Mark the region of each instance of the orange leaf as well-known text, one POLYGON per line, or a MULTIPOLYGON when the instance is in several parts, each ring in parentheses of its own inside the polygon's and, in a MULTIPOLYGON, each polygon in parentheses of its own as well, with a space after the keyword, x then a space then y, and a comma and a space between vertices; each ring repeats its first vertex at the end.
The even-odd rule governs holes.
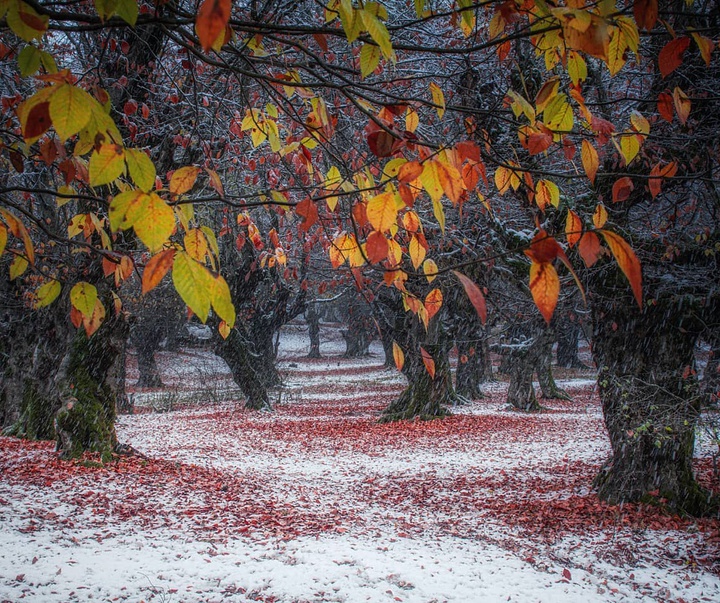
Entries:
POLYGON ((593 185, 599 165, 599 159, 597 151, 589 141, 583 139, 581 150, 581 156, 583 167, 588 177, 593 185))
POLYGON ((147 263, 142 276, 142 293, 144 294, 150 291, 157 286, 165 275, 173 265, 175 253, 175 249, 167 249, 153 256, 147 263))
POLYGON ((366 246, 366 252, 368 260, 372 263, 378 263, 387 258, 388 254, 388 240, 382 232, 374 231, 367 237, 366 246))
POLYGON ((474 307, 483 325, 486 323, 487 317, 487 311, 486 302, 483 294, 479 287, 468 277, 457 271, 453 271, 453 274, 458 278, 464 289, 466 294, 474 307))
POLYGON ((91 314, 83 316, 82 323, 88 338, 98 330, 105 318, 106 314, 104 306, 100 300, 96 299, 94 308, 91 314))
POLYGON ((316 205, 308 196, 303 201, 299 202, 295 208, 295 213, 302 218, 302 222, 299 226, 300 229, 306 232, 316 223, 319 217, 316 205))
POLYGON ((426 255, 426 251, 425 247, 421 244, 419 239, 417 236, 413 236, 408 246, 408 251, 413 267, 417 270, 419 266, 423 263, 426 255))
POLYGON ((678 116, 678 118, 682 125, 685 125, 691 110, 691 102, 688 96, 678 87, 676 87, 673 92, 673 103, 678 116))
POLYGON ((613 203, 623 202, 629 198, 630 194, 634 189, 634 185, 630 177, 626 176, 618 179, 614 184, 612 190, 612 197, 613 203))
POLYGON ((443 296, 441 290, 436 288, 429 292, 425 300, 424 304, 429 320, 439 311, 442 305, 443 301, 443 296))
POLYGON ((542 263, 550 262, 557 258, 559 254, 563 253, 562 248, 556 240, 548 235, 546 231, 540 229, 531 242, 530 248, 524 252, 533 262, 542 263))
POLYGON ((420 351, 423 362, 426 369, 428 373, 431 377, 433 380, 435 376, 435 363, 431 355, 422 347, 420 347, 420 351))
POLYGON ((673 121, 674 109, 674 105, 672 96, 664 92, 658 95, 658 99, 657 103, 658 111, 663 119, 670 123, 673 121))
POLYGON ((421 164, 415 161, 411 161, 400 166, 398 173, 398 180, 405 183, 414 181, 418 179, 422 173, 424 168, 421 164))
POLYGON ((211 48, 219 36, 225 29, 230 18, 231 10, 231 0, 204 0, 197 14, 195 26, 197 35, 203 49, 206 53, 211 48))
POLYGON ((393 355, 396 366, 399 372, 401 371, 404 365, 404 354, 402 350, 398 344, 394 340, 392 345, 393 351, 393 355))
POLYGON ((663 177, 672 178, 677 172, 677 165, 675 162, 671 162, 662 168, 659 163, 652 169, 648 183, 650 192, 653 199, 661 192, 662 180, 663 177))
POLYGON ((533 299, 540 312, 548 324, 551 319, 558 301, 560 286, 559 278, 555 269, 550 262, 540 262, 532 261, 530 269, 530 282, 529 284, 533 299))
POLYGON ((402 221, 404 228, 409 232, 416 233, 420 228, 420 221, 419 217, 417 213, 413 211, 409 211, 403 215, 402 221))
POLYGON ((445 194, 452 202, 456 205, 464 191, 463 181, 461 175, 455 167, 443 163, 437 162, 437 173, 440 183, 445 194))
POLYGON ((567 216, 566 223, 566 237, 571 249, 579 241, 582 235, 582 223, 577 213, 569 209, 567 216))
POLYGON ((598 236, 593 232, 586 232, 579 241, 578 250, 584 262, 588 268, 593 266, 603 251, 598 236))
POLYGON ((691 38, 683 36, 672 40, 665 45, 658 55, 658 65, 663 78, 667 77, 669 74, 682 64, 682 56, 689 46, 691 38))
POLYGON ((615 233, 608 231, 602 230, 601 233, 622 271, 625 275, 630 283, 634 295, 640 309, 642 309, 642 276, 640 263, 636 255, 628 243, 621 237, 615 233))
POLYGON ((603 227, 607 221, 608 217, 608 213, 604 205, 600 203, 596 207, 595 211, 593 215, 593 223, 595 227, 599 229, 603 227))
POLYGON ((180 195, 190 190, 194 184, 200 171, 200 167, 190 166, 186 166, 178 169, 173 173, 169 183, 169 192, 175 195, 180 195))
POLYGON ((386 232, 397 222, 397 209, 395 201, 395 192, 387 192, 376 196, 369 200, 366 210, 368 220, 376 231, 381 232, 386 232))

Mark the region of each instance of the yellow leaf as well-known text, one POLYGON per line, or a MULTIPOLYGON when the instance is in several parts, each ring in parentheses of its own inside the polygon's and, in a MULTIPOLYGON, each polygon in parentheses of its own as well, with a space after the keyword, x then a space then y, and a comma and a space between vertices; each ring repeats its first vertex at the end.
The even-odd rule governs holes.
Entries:
POLYGON ((673 94, 673 101, 678 118, 682 125, 685 125, 691 110, 691 101, 687 95, 678 87, 675 87, 673 94))
POLYGON ((10 265, 9 270, 9 278, 11 281, 14 280, 23 274, 27 269, 29 265, 28 261, 24 257, 20 255, 16 255, 10 265))
POLYGON ((419 125, 419 116, 417 112, 412 108, 408 108, 405 119, 405 127, 408 132, 414 133, 419 125))
POLYGON ((205 235, 209 245, 210 249, 215 256, 215 257, 219 259, 219 249, 216 236, 214 232, 210 227, 206 226, 201 226, 200 229, 205 235))
POLYGON ((626 63, 625 56, 625 52, 628 47, 627 39, 624 33, 621 29, 613 27, 608 50, 608 59, 607 63, 611 76, 616 75, 626 63))
POLYGON ((701 56, 708 67, 710 66, 711 58, 712 53, 714 48, 714 44, 712 40, 701 35, 696 32, 692 32, 692 37, 695 41, 700 51, 701 56))
POLYGON ((209 271, 202 265, 183 252, 178 252, 175 257, 172 273, 172 277, 175 288, 184 302, 198 317, 203 323, 207 320, 211 306, 215 289, 215 280, 209 271))
POLYGON ((445 230, 445 213, 441 201, 433 201, 433 212, 436 219, 441 228, 441 230, 444 234, 445 230))
POLYGON ((401 371, 404 365, 404 353, 398 344, 394 340, 392 346, 394 360, 398 371, 401 371))
POLYGON ((348 43, 352 43, 360 35, 362 28, 362 18, 359 14, 359 11, 352 6, 351 0, 340 0, 339 6, 337 7, 340 15, 342 25, 345 32, 348 43))
POLYGON ((48 27, 49 17, 46 15, 41 15, 34 10, 31 6, 24 2, 20 1, 9 4, 8 11, 6 17, 7 24, 15 35, 27 42, 29 42, 35 39, 41 39, 48 27))
POLYGON ((61 286, 59 281, 55 280, 50 280, 39 287, 35 293, 35 299, 33 305, 34 309, 38 309, 50 305, 59 295, 61 291, 61 286))
POLYGON ((386 232, 397 222, 397 209, 395 201, 395 192, 386 192, 374 197, 368 202, 366 211, 367 217, 374 229, 379 232, 386 232))
POLYGON ((111 183, 121 176, 125 170, 124 154, 124 150, 122 146, 114 144, 103 144, 91 154, 88 168, 89 172, 89 182, 92 187, 96 187, 111 183))
POLYGON ((444 94, 442 90, 438 85, 431 81, 430 86, 430 89, 434 105, 436 106, 437 114, 441 120, 445 112, 445 101, 444 94))
POLYGON ((98 330, 105 318, 106 314, 104 306, 100 300, 96 299, 95 304, 91 313, 87 315, 83 315, 82 323, 88 337, 89 337, 98 330))
POLYGON ((155 193, 140 195, 135 202, 130 205, 127 211, 127 220, 131 222, 137 236, 148 248, 153 253, 159 251, 172 233, 175 227, 175 215, 171 207, 155 193))
POLYGON ((49 114, 56 132, 63 142, 84 128, 89 121, 93 110, 93 105, 98 103, 88 93, 74 85, 65 83, 54 87, 54 91, 49 100, 49 114))
POLYGON ((607 221, 608 217, 608 213, 606 209, 603 204, 598 204, 592 218, 594 226, 599 229, 603 227, 607 221))
POLYGON ((630 134, 622 135, 620 143, 621 154, 622 154, 626 166, 629 165, 639 152, 640 148, 640 143, 636 134, 632 133, 630 134))
POLYGON ((202 231, 196 228, 188 231, 184 238, 185 249, 189 256, 200 262, 204 262, 208 251, 208 243, 202 231))
POLYGON ((156 176, 156 169, 152 161, 147 154, 140 150, 136 149, 125 149, 125 159, 128 169, 129 175, 138 187, 145 192, 148 192, 154 188, 156 176))
POLYGON ((0 222, 0 255, 1 257, 6 247, 8 236, 7 229, 0 222))
POLYGON ((225 321, 221 321, 218 327, 218 331, 222 338, 225 339, 230 335, 231 329, 227 324, 225 321))
POLYGON ((75 284, 71 290, 70 295, 70 299, 72 306, 76 308, 83 316, 91 316, 95 307, 98 296, 96 287, 89 283, 82 281, 75 284))
POLYGON ((441 307, 443 302, 443 296, 441 290, 436 288, 429 292, 425 299, 424 306, 427 312, 428 320, 432 319, 433 316, 437 314, 441 307))
POLYGON ((438 273, 438 268, 436 263, 431 259, 426 259, 423 264, 423 271, 429 284, 437 277, 438 273))
POLYGON ((426 255, 426 250, 420 243, 418 237, 413 236, 408 246, 408 250, 413 267, 417 270, 422 263, 426 255))
POLYGON ((384 57, 392 62, 396 62, 396 56, 391 43, 389 32, 383 23, 375 16, 367 10, 359 10, 365 28, 373 40, 379 47, 384 57))
POLYGON ((181 195, 191 190, 194 185, 201 168, 194 166, 185 166, 175 171, 172 176, 169 183, 169 190, 172 195, 181 195))
POLYGON ((583 139, 582 144, 581 155, 583 167, 592 184, 595 179, 599 165, 599 159, 597 151, 589 141, 583 139))
POLYGON ((550 129, 556 132, 566 133, 572 130, 574 119, 572 108, 569 103, 565 94, 558 94, 550 101, 544 111, 544 123, 550 129))
POLYGON ((569 50, 567 60, 567 70, 573 84, 577 86, 581 82, 586 80, 588 74, 587 69, 587 65, 583 57, 577 52, 569 50))
POLYGON ((213 280, 213 287, 211 301, 212 307, 215 312, 227 325, 231 329, 235 326, 236 314, 228 284, 221 275, 217 275, 213 280))

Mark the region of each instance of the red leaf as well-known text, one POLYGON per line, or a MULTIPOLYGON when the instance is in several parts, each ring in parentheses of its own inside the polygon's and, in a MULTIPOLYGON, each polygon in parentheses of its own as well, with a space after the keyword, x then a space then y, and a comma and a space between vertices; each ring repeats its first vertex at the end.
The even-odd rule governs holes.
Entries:
POLYGON ((533 239, 530 248, 524 252, 529 258, 535 262, 542 263, 550 262, 557 258, 558 254, 562 252, 562 248, 556 240, 548 235, 547 232, 541 229, 533 239))
POLYGON ((396 138, 384 130, 378 130, 369 134, 367 138, 368 145, 372 153, 379 157, 387 157, 392 155, 395 151, 395 143, 398 142, 396 138))
POLYGON ((621 237, 613 232, 602 230, 601 233, 603 236, 618 264, 630 283, 634 295, 640 309, 642 309, 642 276, 640 262, 629 244, 621 237))
POLYGON ((231 12, 231 0, 204 0, 198 12, 196 19, 196 31, 203 50, 207 52, 212 46, 220 35, 225 29, 229 20, 231 12))
POLYGON ((658 95, 658 99, 657 103, 658 111, 663 119, 670 123, 673 121, 674 109, 674 104, 672 96, 670 94, 663 92, 658 95))
POLYGON ((374 230, 368 237, 366 243, 366 254, 370 263, 378 263, 388 257, 388 241, 384 234, 374 230))
POLYGON ((672 40, 668 42, 658 55, 658 65, 663 78, 667 77, 669 74, 682 64, 682 55, 689 46, 690 42, 690 37, 683 36, 672 40))
POLYGON ((566 568, 564 568, 562 574, 563 578, 566 580, 570 581, 571 579, 571 572, 566 568))
POLYGON ((486 323, 487 317, 487 311, 486 302, 483 294, 480 289, 471 279, 457 271, 453 271, 453 273, 460 281, 468 297, 476 311, 483 325, 486 323))
POLYGON ((175 249, 167 249, 153 256, 148 262, 143 272, 142 281, 142 293, 144 294, 153 289, 162 279, 172 266, 174 261, 175 249))
POLYGON ((581 238, 578 245, 578 250, 584 262, 588 268, 593 266, 603 251, 598 236, 593 232, 586 232, 581 238))
POLYGON ((625 176, 618 179, 614 184, 612 190, 612 198, 614 203, 618 203, 627 200, 634 189, 634 185, 630 177, 625 176))
POLYGON ((300 216, 303 220, 299 227, 303 231, 307 232, 319 218, 317 208, 314 202, 309 197, 298 203, 295 209, 295 213, 300 216))
POLYGON ((640 29, 652 30, 658 18, 658 0, 636 0, 633 4, 633 11, 636 23, 640 29))

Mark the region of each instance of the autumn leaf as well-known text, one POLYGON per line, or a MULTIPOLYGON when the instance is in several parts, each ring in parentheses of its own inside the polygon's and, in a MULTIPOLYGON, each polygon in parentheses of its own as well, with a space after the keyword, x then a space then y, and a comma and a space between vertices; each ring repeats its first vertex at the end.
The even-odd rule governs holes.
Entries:
POLYGON ((92 187, 98 187, 112 182, 119 178, 123 173, 125 169, 125 154, 122 146, 115 144, 102 144, 99 149, 94 150, 91 155, 88 168, 89 174, 89 182, 92 187))
POLYGON ((86 282, 82 281, 75 284, 71 290, 70 295, 70 299, 72 306, 76 308, 83 316, 88 316, 92 315, 98 296, 97 290, 95 286, 86 282))
POLYGON ((198 228, 188 230, 184 238, 184 242, 185 250, 190 257, 200 262, 204 262, 209 249, 207 240, 203 232, 198 228))
POLYGON ((603 230, 600 231, 617 262, 620 268, 630 283, 634 296, 641 310, 642 308, 642 276, 640 263, 636 255, 628 243, 620 236, 610 231, 603 230))
POLYGON ((654 200, 661 191, 662 183, 662 178, 672 178, 677 172, 677 165, 674 161, 662 167, 658 163, 651 171, 648 183, 649 189, 654 200))
POLYGON ((171 194, 179 196, 191 190, 194 185, 201 168, 194 166, 186 166, 180 168, 175 171, 170 179, 169 186, 169 190, 171 194))
POLYGON ((392 346, 393 354, 394 361, 398 371, 401 371, 404 365, 405 360, 403 351, 399 345, 393 340, 392 346))
POLYGON ((445 112, 445 101, 444 94, 442 90, 438 85, 433 82, 431 82, 429 87, 430 89, 434 105, 436 106, 437 114, 441 120, 445 112))
POLYGON ((96 299, 94 307, 92 311, 89 315, 83 315, 82 324, 86 332, 88 338, 92 336, 101 326, 106 316, 106 310, 100 299, 96 299))
POLYGON ((236 319, 236 312, 233 304, 230 290, 226 281, 222 275, 218 275, 212 278, 212 287, 210 296, 212 308, 219 318, 231 329, 234 327, 236 319))
POLYGON ((424 306, 427 312, 428 320, 430 320, 441 308, 443 301, 443 296, 441 290, 436 288, 429 292, 425 299, 424 306))
POLYGON ((198 317, 203 323, 207 321, 212 303, 215 284, 213 277, 207 269, 184 252, 177 252, 172 271, 172 277, 175 288, 184 302, 198 317))
POLYGON ((559 206, 560 198, 560 191, 556 184, 548 180, 542 179, 537 182, 535 189, 535 200, 538 206, 542 210, 544 210, 546 206, 551 205, 556 208, 559 206))
POLYGON ((377 67, 378 67, 381 55, 381 51, 379 47, 375 45, 366 43, 363 46, 360 53, 360 64, 362 77, 364 78, 373 73, 377 67))
POLYGON ((295 213, 303 219, 299 227, 301 230, 306 232, 318 221, 319 217, 317 208, 314 202, 308 196, 295 206, 295 213))
POLYGON ((634 185, 631 178, 626 176, 620 178, 613 184, 612 191, 612 197, 613 203, 619 203, 627 200, 634 189, 634 185))
POLYGON ((453 274, 457 277, 464 289, 466 294, 476 311, 483 325, 486 323, 487 317, 487 310, 485 298, 479 287, 467 276, 457 271, 453 270, 453 274))
POLYGON ((423 272, 429 284, 437 277, 438 273, 438 268, 436 263, 431 259, 426 259, 423 263, 423 272))
POLYGON ((74 85, 65 83, 54 87, 54 91, 50 97, 48 109, 49 115, 56 132, 63 142, 84 128, 90 119, 94 107, 97 103, 88 93, 74 85))
POLYGON ((127 211, 127 220, 131 222, 138 237, 148 248, 153 253, 159 251, 175 229, 175 215, 172 208, 154 192, 140 195, 135 202, 130 205, 127 211))
POLYGON ((365 248, 366 254, 370 263, 379 263, 388 257, 388 240, 382 232, 372 231, 367 238, 365 248))
POLYGON ((420 347, 420 351, 422 360, 427 372, 434 381, 435 375, 435 363, 431 355, 422 347, 420 347))
POLYGON ((408 247, 408 251, 413 267, 417 270, 419 266, 423 263, 426 255, 426 251, 425 247, 421 244, 417 236, 413 236, 410 241, 408 247))
POLYGON ((35 297, 32 308, 37 309, 45 307, 51 304, 59 295, 61 291, 61 285, 59 281, 55 280, 50 280, 39 287, 35 293, 35 297))
POLYGON ((1 257, 6 247, 7 242, 8 238, 8 233, 7 228, 0 223, 0 255, 1 257))
POLYGON ((577 213, 572 210, 568 210, 565 229, 567 242, 571 248, 578 243, 582 235, 582 223, 577 213))
POLYGON ((368 202, 366 212, 368 220, 375 230, 379 232, 386 232, 397 222, 397 213, 396 196, 394 192, 386 192, 374 197, 368 202))
POLYGON ((673 103, 679 120, 682 125, 685 125, 691 110, 691 101, 687 95, 678 87, 676 87, 673 92, 673 103))
POLYGON ((196 33, 204 52, 206 52, 212 47, 218 38, 225 30, 229 21, 231 13, 231 0, 204 0, 198 11, 195 24, 196 33))
POLYGON ((649 31, 653 29, 658 17, 658 0, 635 0, 633 3, 633 12, 635 20, 639 28, 648 30, 649 31))
POLYGON ((594 227, 599 229, 603 227, 607 221, 608 217, 608 213, 605 207, 602 203, 598 203, 596 207, 595 211, 592 218, 594 227))
POLYGON ((530 280, 529 285, 533 299, 540 312, 548 324, 551 319, 558 301, 560 286, 559 278, 553 265, 549 262, 540 262, 532 261, 530 269, 530 280))
POLYGON ((674 111, 674 106, 673 97, 667 93, 663 92, 658 95, 657 105, 659 113, 664 120, 670 123, 673 121, 674 111))
POLYGON ((142 279, 142 293, 145 294, 157 286, 173 265, 176 249, 168 249, 162 251, 151 258, 147 263, 143 272, 142 279))
POLYGON ((578 251, 586 266, 589 268, 593 266, 603 252, 599 239, 594 232, 587 232, 582 235, 578 245, 578 251))
POLYGON ((691 38, 683 36, 684 37, 675 38, 666 44, 660 52, 658 56, 658 66, 663 78, 665 78, 682 64, 682 56, 689 46, 691 38))
POLYGON ((147 193, 155 187, 156 169, 153 163, 146 153, 137 149, 125 149, 125 161, 128 168, 129 175, 135 183, 137 187, 147 193))

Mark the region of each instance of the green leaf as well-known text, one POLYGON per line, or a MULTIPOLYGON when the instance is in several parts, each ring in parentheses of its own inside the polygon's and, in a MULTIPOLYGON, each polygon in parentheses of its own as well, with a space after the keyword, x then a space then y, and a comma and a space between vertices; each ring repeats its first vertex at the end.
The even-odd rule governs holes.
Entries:
POLYGON ((373 73, 378 66, 381 54, 381 51, 379 47, 371 44, 364 44, 360 53, 360 64, 362 77, 364 78, 373 73))
POLYGON ((24 2, 17 2, 10 5, 6 17, 6 21, 11 30, 19 37, 27 42, 37 39, 41 39, 48 27, 49 17, 38 13, 30 6, 24 2))
POLYGON ((102 144, 99 150, 93 151, 89 163, 89 182, 92 187, 96 187, 111 183, 121 176, 125 170, 124 151, 122 146, 114 144, 102 144))
POLYGON ((74 85, 68 84, 59 84, 51 96, 49 102, 49 114, 56 131, 63 141, 82 130, 89 122, 93 107, 96 102, 88 93, 74 85))
POLYGON ((132 221, 128 218, 128 211, 131 205, 137 201, 142 194, 140 190, 131 190, 116 195, 111 202, 109 208, 109 218, 112 231, 124 230, 129 228, 133 225, 132 221))
POLYGON ((137 236, 148 248, 153 253, 159 251, 172 233, 175 227, 175 215, 171 207, 155 193, 140 195, 136 202, 130 204, 127 210, 126 219, 131 222, 137 236))
POLYGON ((41 53, 34 45, 26 45, 18 55, 18 65, 21 76, 26 77, 34 74, 39 70, 41 62, 41 53))
POLYGON ((61 291, 61 286, 59 281, 55 280, 50 280, 39 287, 35 294, 35 300, 33 306, 36 309, 48 306, 58 297, 61 291))
POLYGON ((17 278, 23 274, 26 270, 29 264, 25 257, 20 255, 16 255, 11 264, 9 270, 9 277, 11 281, 17 278))
POLYGON ((178 252, 175 257, 172 273, 173 283, 178 293, 187 306, 198 316, 203 323, 207 320, 211 306, 215 285, 215 280, 206 268, 183 252, 178 252))
POLYGON ((125 149, 125 159, 130 176, 138 187, 145 192, 148 192, 154 188, 156 175, 156 169, 152 161, 147 154, 140 150, 136 149, 125 149))
POLYGON ((139 12, 137 0, 118 0, 117 5, 115 10, 115 14, 134 27, 136 24, 139 12))
POLYGON ((214 280, 214 285, 212 293, 212 307, 219 317, 226 322, 231 329, 235 326, 236 314, 234 306, 232 302, 230 290, 224 278, 219 274, 214 280))
POLYGON ((79 312, 85 316, 91 316, 95 308, 96 302, 98 298, 97 290, 95 286, 82 280, 74 285, 70 293, 70 299, 71 303, 79 312))
POLYGON ((58 72, 57 66, 54 57, 49 53, 44 51, 40 51, 40 58, 42 65, 49 74, 54 74, 58 72))

